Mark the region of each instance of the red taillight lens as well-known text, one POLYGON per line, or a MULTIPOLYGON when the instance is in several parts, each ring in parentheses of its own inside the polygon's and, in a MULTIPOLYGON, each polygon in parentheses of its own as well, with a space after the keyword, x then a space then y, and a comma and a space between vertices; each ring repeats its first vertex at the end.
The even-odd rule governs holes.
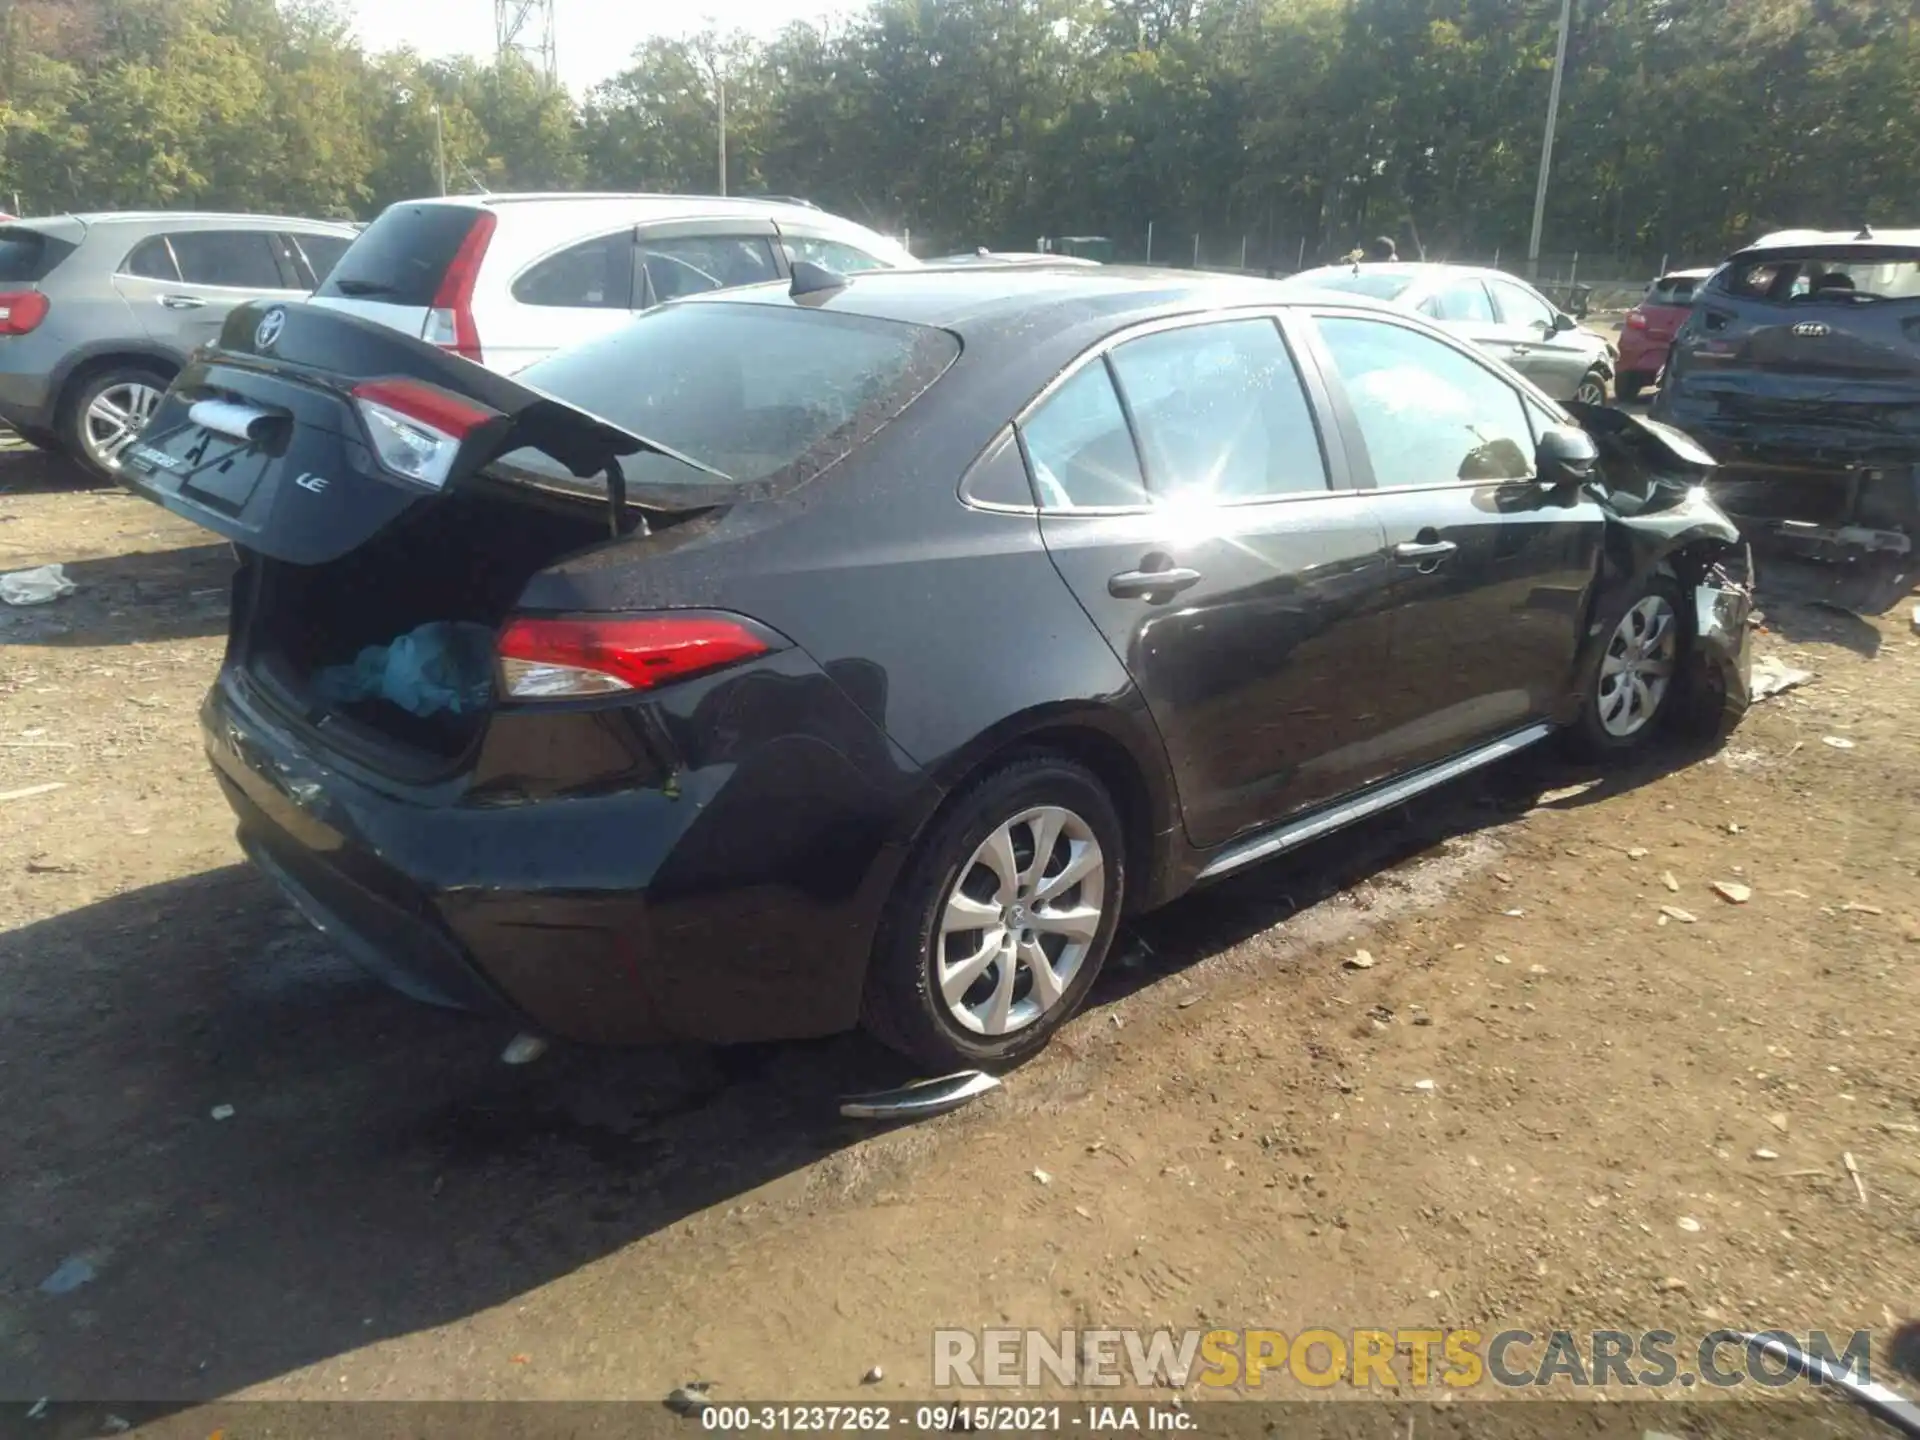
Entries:
POLYGON ((480 268, 498 222, 493 210, 480 210, 444 273, 427 318, 422 337, 477 363, 483 362, 481 342, 472 310, 472 300, 480 268))
POLYGON ((476 428, 498 417, 498 413, 431 385, 404 379, 382 379, 358 384, 351 393, 382 465, 394 473, 438 488, 447 482, 462 442, 476 428))
POLYGON ((0 335, 23 335, 32 331, 43 321, 50 308, 49 298, 37 291, 17 291, 13 292, 0 292, 0 335))
POLYGON ((1642 330, 1647 328, 1648 324, 1647 316, 1639 310, 1632 310, 1627 313, 1624 323, 1627 328, 1642 330))
POLYGON ((668 612, 645 616, 592 618, 520 618, 509 621, 497 644, 508 699, 565 698, 650 689, 771 652, 776 646, 763 631, 736 617, 695 612, 668 612))

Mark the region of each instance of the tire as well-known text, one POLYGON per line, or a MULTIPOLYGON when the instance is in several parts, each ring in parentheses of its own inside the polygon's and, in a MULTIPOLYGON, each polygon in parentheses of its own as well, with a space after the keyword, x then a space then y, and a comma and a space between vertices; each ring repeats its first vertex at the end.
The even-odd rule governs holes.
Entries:
POLYGON ((1584 673, 1581 709, 1569 735, 1576 751, 1597 758, 1635 753, 1647 748, 1666 728, 1681 706, 1692 643, 1680 585, 1666 576, 1652 576, 1609 613, 1598 632, 1607 638, 1584 673), (1665 627, 1653 630, 1663 615, 1665 627))
POLYGON ((1607 375, 1604 369, 1596 365, 1586 373, 1575 393, 1574 400, 1595 405, 1605 405, 1607 401, 1607 375))
POLYGON ((119 478, 114 456, 137 436, 139 424, 149 417, 171 380, 166 373, 150 365, 131 362, 109 366, 80 378, 64 399, 58 434, 63 449, 90 474, 109 481, 119 478))
POLYGON ((1623 371, 1616 375, 1614 385, 1616 403, 1624 403, 1637 399, 1653 380, 1647 372, 1623 371))
POLYGON ((864 997, 863 1024, 873 1036, 935 1073, 1012 1067, 1034 1055, 1077 1010, 1094 983, 1109 950, 1125 896, 1124 834, 1112 800, 1091 772, 1061 757, 1035 756, 1010 761, 979 780, 936 817, 909 860, 879 928, 864 997), (1035 826, 1053 828, 1054 838, 1040 884, 1055 883, 1094 850, 1091 867, 1065 888, 1034 902, 1033 849, 1042 841, 1035 826), (1026 944, 1037 945, 1054 984, 1051 998, 1037 981, 1026 944), (961 922, 978 917, 978 928, 942 927, 949 914, 961 922), (1051 924, 1065 914, 1077 917, 1072 926, 1051 924), (942 988, 941 971, 957 978, 942 988))

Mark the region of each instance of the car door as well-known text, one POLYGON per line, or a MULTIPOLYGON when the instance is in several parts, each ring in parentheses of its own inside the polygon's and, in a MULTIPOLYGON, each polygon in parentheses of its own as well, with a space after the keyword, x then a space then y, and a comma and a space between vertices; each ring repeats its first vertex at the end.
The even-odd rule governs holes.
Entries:
POLYGON ((1557 401, 1572 399, 1591 362, 1588 352, 1571 342, 1571 331, 1560 331, 1557 310, 1535 291, 1517 281, 1503 277, 1489 277, 1487 284, 1501 321, 1502 333, 1508 344, 1508 354, 1499 356, 1557 401))
POLYGON ((1313 319, 1313 340, 1356 471, 1365 466, 1369 501, 1383 526, 1395 568, 1389 742, 1401 768, 1416 768, 1555 713, 1569 689, 1589 592, 1596 578, 1605 515, 1591 496, 1546 488, 1536 480, 1535 453, 1540 422, 1560 419, 1468 349, 1388 316, 1319 312, 1313 319))
POLYGON ((783 269, 776 255, 776 231, 772 222, 730 218, 714 220, 675 221, 641 226, 636 232, 634 289, 640 309, 685 295, 766 282, 780 278, 783 269))
POLYGON ((252 299, 267 297, 298 299, 308 292, 295 275, 283 268, 280 238, 270 229, 232 228, 178 230, 164 237, 177 269, 178 280, 151 285, 144 304, 136 303, 151 336, 183 352, 214 340, 232 309, 252 299))
POLYGON ((1381 724, 1380 682, 1391 637, 1386 606, 1393 579, 1381 531, 1363 496, 1346 488, 1341 436, 1321 424, 1316 376, 1297 367, 1278 321, 1257 315, 1172 324, 1124 338, 1070 373, 1023 419, 1020 434, 1040 507, 1042 536, 1055 564, 1138 685, 1166 747, 1189 840, 1208 848, 1366 782, 1371 743, 1381 724))
POLYGON ((564 348, 606 333, 627 323, 635 313, 635 237, 630 224, 616 230, 568 242, 528 263, 509 284, 503 298, 496 289, 489 297, 475 299, 475 322, 483 337, 489 366, 512 374, 564 348))

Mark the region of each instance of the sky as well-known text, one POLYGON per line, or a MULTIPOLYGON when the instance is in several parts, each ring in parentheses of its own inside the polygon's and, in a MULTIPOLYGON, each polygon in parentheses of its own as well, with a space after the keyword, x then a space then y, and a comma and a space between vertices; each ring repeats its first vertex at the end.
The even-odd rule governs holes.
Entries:
MULTIPOLYGON (((554 0, 558 70, 563 83, 576 94, 620 71, 640 42, 654 34, 693 34, 709 24, 724 32, 739 29, 767 38, 794 19, 815 19, 832 8, 825 0, 697 0, 686 6, 657 6, 637 0, 554 0)), ((430 58, 470 55, 488 59, 494 47, 494 0, 348 0, 361 42, 373 51, 407 46, 430 58)))

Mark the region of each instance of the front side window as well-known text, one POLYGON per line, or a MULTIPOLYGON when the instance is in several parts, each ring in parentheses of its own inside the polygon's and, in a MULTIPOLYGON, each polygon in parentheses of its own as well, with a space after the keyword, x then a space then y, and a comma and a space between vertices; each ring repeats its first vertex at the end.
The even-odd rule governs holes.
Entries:
POLYGON ((1276 324, 1265 318, 1180 327, 1122 343, 1111 353, 1114 371, 1138 429, 1150 491, 1160 500, 1230 502, 1327 489, 1327 479, 1317 433, 1298 373, 1276 324))
POLYGON ((778 278, 769 242, 758 236, 708 236, 649 239, 643 236, 639 243, 654 302, 658 303, 687 295, 766 282, 778 278))
POLYGON ((274 255, 272 237, 265 231, 226 231, 211 230, 181 232, 169 237, 184 283, 254 290, 279 290, 287 288, 274 255))
POLYGON ((1555 327, 1555 315, 1552 309, 1541 297, 1514 282, 1496 279, 1489 282, 1502 324, 1532 329, 1544 335, 1552 333, 1555 327))
POLYGON ((623 230, 569 247, 533 265, 513 283, 512 297, 520 303, 532 306, 569 308, 630 309, 633 266, 633 242, 631 230, 623 230))
POLYGON ((1425 486, 1460 481, 1504 481, 1532 476, 1534 436, 1519 392, 1481 364, 1431 336, 1385 322, 1345 317, 1322 317, 1317 325, 1350 399, 1378 488, 1425 486))
POLYGON ((790 262, 807 262, 840 274, 852 274, 862 271, 885 267, 884 262, 851 245, 836 241, 797 235, 784 235, 782 241, 790 262))
POLYGON ((1134 443, 1106 365, 1097 360, 1084 366, 1057 389, 1021 427, 1038 501, 1044 508, 1138 508, 1149 503, 1134 443))

